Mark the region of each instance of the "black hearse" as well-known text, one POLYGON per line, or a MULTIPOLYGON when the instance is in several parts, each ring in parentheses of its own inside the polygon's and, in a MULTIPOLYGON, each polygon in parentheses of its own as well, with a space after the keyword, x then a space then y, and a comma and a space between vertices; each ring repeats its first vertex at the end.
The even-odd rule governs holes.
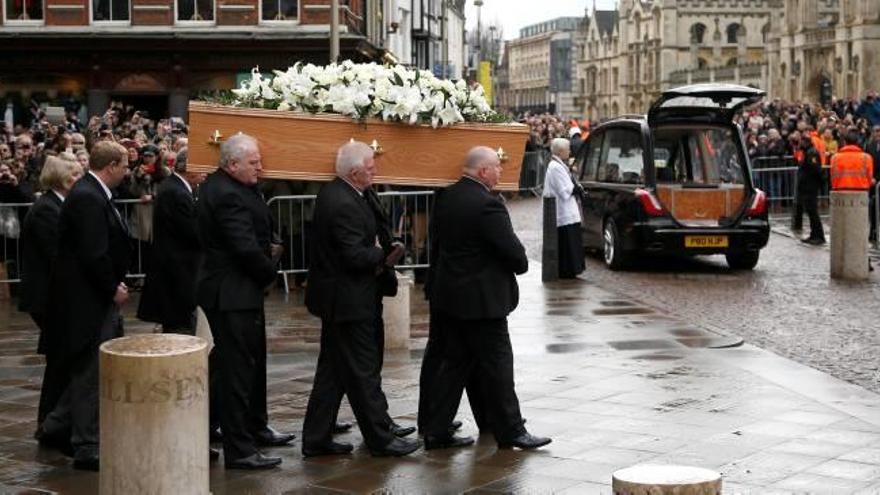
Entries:
POLYGON ((698 84, 667 90, 651 107, 647 116, 622 116, 595 127, 577 154, 575 163, 585 192, 582 204, 585 247, 603 251, 606 265, 614 270, 626 267, 636 255, 657 253, 693 255, 724 254, 732 269, 752 269, 758 262, 760 249, 767 245, 769 234, 766 195, 753 185, 749 161, 741 131, 732 119, 739 109, 760 100, 766 92, 751 87, 723 84, 698 84))

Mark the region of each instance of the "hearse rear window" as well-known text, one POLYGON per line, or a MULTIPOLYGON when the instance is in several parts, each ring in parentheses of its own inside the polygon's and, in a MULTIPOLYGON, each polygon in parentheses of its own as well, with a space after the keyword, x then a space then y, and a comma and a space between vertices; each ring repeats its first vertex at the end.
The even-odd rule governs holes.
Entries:
POLYGON ((653 160, 656 170, 656 180, 658 184, 676 184, 702 186, 709 186, 725 184, 744 184, 742 157, 737 145, 736 138, 732 130, 721 127, 716 128, 701 126, 665 126, 653 130, 654 150, 653 160))
POLYGON ((644 182, 644 163, 641 136, 638 131, 626 129, 611 129, 606 131, 602 145, 601 160, 600 158, 597 180, 601 182, 635 184, 640 184, 644 182))

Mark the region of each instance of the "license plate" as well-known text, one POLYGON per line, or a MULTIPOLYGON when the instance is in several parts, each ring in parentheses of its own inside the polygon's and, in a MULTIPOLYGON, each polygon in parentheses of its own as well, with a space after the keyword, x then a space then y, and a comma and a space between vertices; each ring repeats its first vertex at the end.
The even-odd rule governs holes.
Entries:
POLYGON ((685 236, 685 248, 725 248, 729 246, 728 236, 719 235, 715 236, 708 235, 706 236, 685 236))

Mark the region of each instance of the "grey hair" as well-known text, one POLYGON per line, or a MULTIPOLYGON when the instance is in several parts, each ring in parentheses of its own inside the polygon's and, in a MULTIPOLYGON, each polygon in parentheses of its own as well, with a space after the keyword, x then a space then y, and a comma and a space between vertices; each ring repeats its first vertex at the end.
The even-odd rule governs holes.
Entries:
POLYGON ((174 166, 174 171, 181 174, 187 172, 188 147, 183 147, 177 152, 175 161, 174 166))
POLYGON ((570 140, 563 138, 556 138, 551 141, 550 146, 550 150, 553 155, 557 155, 563 150, 571 150, 570 140))
POLYGON ((345 177, 355 170, 363 168, 368 160, 374 156, 374 151, 365 143, 358 141, 350 141, 339 148, 337 154, 335 166, 335 172, 338 177, 345 177))
POLYGON ((476 174, 480 169, 498 159, 498 155, 496 151, 486 146, 477 146, 470 149, 466 155, 463 170, 466 174, 471 175, 476 174))
POLYGON ((219 167, 226 169, 231 162, 243 159, 245 155, 257 149, 257 140, 251 136, 239 132, 223 142, 220 148, 220 152, 219 167))

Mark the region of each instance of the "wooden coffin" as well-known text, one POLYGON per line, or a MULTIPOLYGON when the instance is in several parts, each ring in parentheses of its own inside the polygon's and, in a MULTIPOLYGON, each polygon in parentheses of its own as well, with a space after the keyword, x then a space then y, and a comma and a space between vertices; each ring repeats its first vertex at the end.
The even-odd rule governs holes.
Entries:
POLYGON ((673 217, 680 221, 717 223, 720 218, 734 216, 745 198, 745 192, 742 185, 725 185, 716 189, 700 189, 684 188, 680 185, 668 185, 662 184, 657 186, 657 195, 659 200, 671 213, 673 217))
POLYGON ((436 187, 450 184, 460 179, 464 156, 474 146, 483 145, 502 150, 506 157, 498 190, 516 190, 519 186, 520 169, 529 132, 527 126, 520 124, 487 124, 465 123, 438 129, 423 125, 416 126, 372 120, 365 124, 355 123, 348 117, 330 114, 310 114, 272 110, 231 107, 192 101, 189 105, 189 125, 188 162, 191 170, 209 172, 216 168, 219 157, 219 146, 213 139, 218 133, 221 140, 240 131, 259 139, 265 178, 326 181, 333 178, 337 148, 352 139, 371 144, 375 141, 381 148, 381 154, 377 154, 377 169, 376 183, 436 187))

